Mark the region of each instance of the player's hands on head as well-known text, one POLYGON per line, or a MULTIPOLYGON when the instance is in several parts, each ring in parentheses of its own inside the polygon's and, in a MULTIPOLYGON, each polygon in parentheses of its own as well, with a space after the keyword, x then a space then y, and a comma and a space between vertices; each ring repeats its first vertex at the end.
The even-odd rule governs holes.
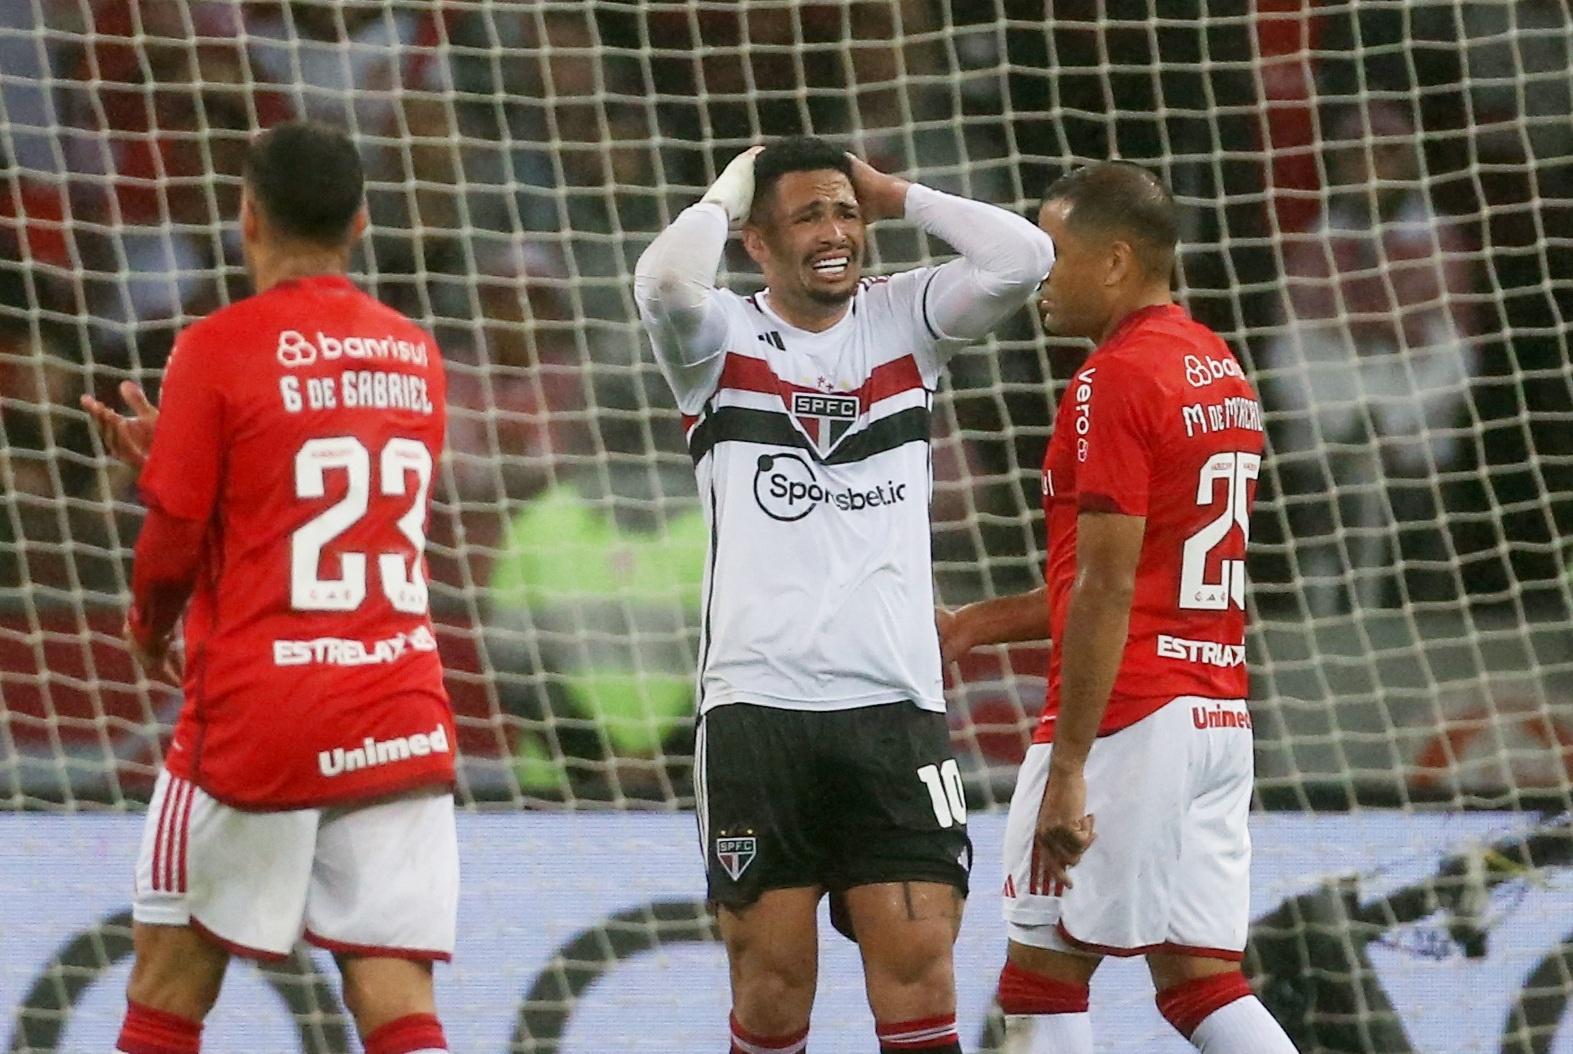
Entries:
POLYGON ((846 153, 851 165, 851 182, 865 221, 870 222, 883 219, 899 219, 905 216, 907 193, 912 184, 908 180, 880 172, 866 162, 851 153, 846 153))
POLYGON ((82 408, 89 414, 98 429, 105 447, 110 456, 134 469, 140 469, 145 461, 151 446, 158 411, 147 398, 141 386, 125 380, 119 387, 120 394, 132 412, 129 416, 120 414, 90 395, 84 394, 80 400, 82 408))
POLYGON ((726 213, 731 226, 738 226, 746 220, 751 209, 755 186, 754 166, 757 156, 764 148, 759 145, 744 151, 732 159, 700 200, 720 205, 726 213))
POLYGON ((1084 772, 1057 769, 1051 766, 1035 830, 1036 858, 1046 880, 1041 888, 1050 888, 1051 883, 1070 888, 1073 884, 1069 877, 1069 872, 1095 840, 1094 817, 1086 811, 1086 786, 1084 772))
POLYGON ((159 638, 140 639, 128 618, 123 628, 123 638, 134 660, 147 677, 179 687, 183 679, 183 658, 173 647, 173 634, 167 634, 159 638))

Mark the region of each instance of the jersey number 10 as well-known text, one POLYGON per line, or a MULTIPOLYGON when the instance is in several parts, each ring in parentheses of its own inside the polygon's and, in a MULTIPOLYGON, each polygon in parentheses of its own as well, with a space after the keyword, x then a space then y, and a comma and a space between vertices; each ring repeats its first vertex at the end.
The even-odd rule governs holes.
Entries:
MULTIPOLYGON (((297 611, 350 611, 360 606, 367 594, 367 553, 342 552, 340 577, 333 579, 320 577, 322 550, 367 514, 371 484, 371 454, 355 437, 313 438, 304 443, 294 459, 295 488, 298 499, 324 498, 327 471, 345 470, 349 482, 342 499, 297 529, 291 537, 291 605, 297 611)), ((404 554, 383 552, 377 558, 383 593, 396 611, 419 615, 427 612, 428 588, 421 570, 426 502, 432 474, 431 453, 423 443, 409 438, 390 438, 378 458, 379 493, 388 497, 407 494, 407 473, 416 475, 415 498, 396 524, 415 552, 407 566, 404 554)))
POLYGON ((1261 455, 1244 452, 1222 452, 1211 456, 1201 469, 1196 499, 1199 506, 1210 507, 1217 501, 1216 488, 1221 481, 1225 488, 1224 509, 1184 542, 1181 567, 1179 607, 1183 610, 1225 610, 1230 606, 1245 608, 1245 562, 1243 558, 1223 558, 1219 563, 1221 577, 1211 582, 1206 578, 1209 556, 1229 535, 1237 525, 1242 535, 1241 552, 1249 536, 1249 484, 1259 477, 1261 455))

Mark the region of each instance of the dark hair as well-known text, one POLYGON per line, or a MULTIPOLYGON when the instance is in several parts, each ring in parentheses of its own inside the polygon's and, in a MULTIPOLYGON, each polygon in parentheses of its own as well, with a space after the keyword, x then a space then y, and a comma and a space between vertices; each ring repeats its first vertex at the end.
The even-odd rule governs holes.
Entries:
POLYGON ((1062 200, 1070 205, 1065 221, 1071 229, 1106 238, 1123 237, 1131 242, 1148 273, 1166 273, 1171 270, 1179 234, 1178 209, 1171 193, 1158 176, 1134 163, 1123 161, 1104 161, 1072 171, 1055 181, 1044 194, 1043 205, 1062 200))
POLYGON ((360 159, 349 137, 335 128, 312 122, 291 122, 275 126, 257 137, 248 150, 244 171, 246 184, 267 219, 286 235, 322 245, 338 245, 346 239, 364 199, 364 177, 360 159))
POLYGON ((843 150, 820 138, 807 136, 795 136, 772 141, 755 158, 754 173, 755 183, 752 207, 757 207, 771 192, 782 176, 790 172, 805 171, 836 170, 851 179, 851 162, 843 150))

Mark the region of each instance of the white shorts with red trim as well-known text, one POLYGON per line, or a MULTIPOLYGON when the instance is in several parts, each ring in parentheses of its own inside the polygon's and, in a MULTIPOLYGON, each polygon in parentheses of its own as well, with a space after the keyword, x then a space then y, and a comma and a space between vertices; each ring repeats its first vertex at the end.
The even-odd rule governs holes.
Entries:
POLYGON ((1053 744, 1033 744, 1020 768, 1006 827, 1004 913, 1011 939, 1034 946, 1122 956, 1161 952, 1240 960, 1249 924, 1250 840, 1247 823, 1254 773, 1251 722, 1244 702, 1179 697, 1134 725, 1096 740, 1086 763, 1087 809, 1095 818, 1095 842, 1070 873, 1071 887, 1057 890, 1034 864, 1034 833, 1053 744))
POLYGON ((218 802, 194 784, 161 772, 148 811, 136 871, 133 919, 153 925, 191 925, 236 954, 265 959, 283 958, 301 938, 333 952, 445 961, 451 958, 455 940, 459 866, 452 794, 425 790, 360 805, 271 812, 243 811, 218 802))

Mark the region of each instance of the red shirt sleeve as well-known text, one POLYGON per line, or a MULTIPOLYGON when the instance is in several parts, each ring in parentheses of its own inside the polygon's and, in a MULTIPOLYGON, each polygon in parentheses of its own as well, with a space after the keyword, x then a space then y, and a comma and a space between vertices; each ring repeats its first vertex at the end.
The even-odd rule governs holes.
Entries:
POLYGON ((176 342, 165 376, 151 450, 138 482, 145 503, 180 519, 206 522, 213 510, 218 492, 223 446, 223 398, 215 383, 213 358, 221 352, 191 339, 189 331, 176 342))
POLYGON ((207 528, 207 522, 175 518, 154 505, 149 510, 136 543, 132 579, 132 604, 128 620, 135 635, 143 642, 168 634, 180 616, 190 595, 204 555, 203 549, 207 528))
POLYGON ((1147 516, 1150 486, 1157 449, 1151 415, 1154 381, 1124 358, 1111 358, 1077 374, 1071 426, 1077 429, 1077 484, 1078 510, 1147 516))

